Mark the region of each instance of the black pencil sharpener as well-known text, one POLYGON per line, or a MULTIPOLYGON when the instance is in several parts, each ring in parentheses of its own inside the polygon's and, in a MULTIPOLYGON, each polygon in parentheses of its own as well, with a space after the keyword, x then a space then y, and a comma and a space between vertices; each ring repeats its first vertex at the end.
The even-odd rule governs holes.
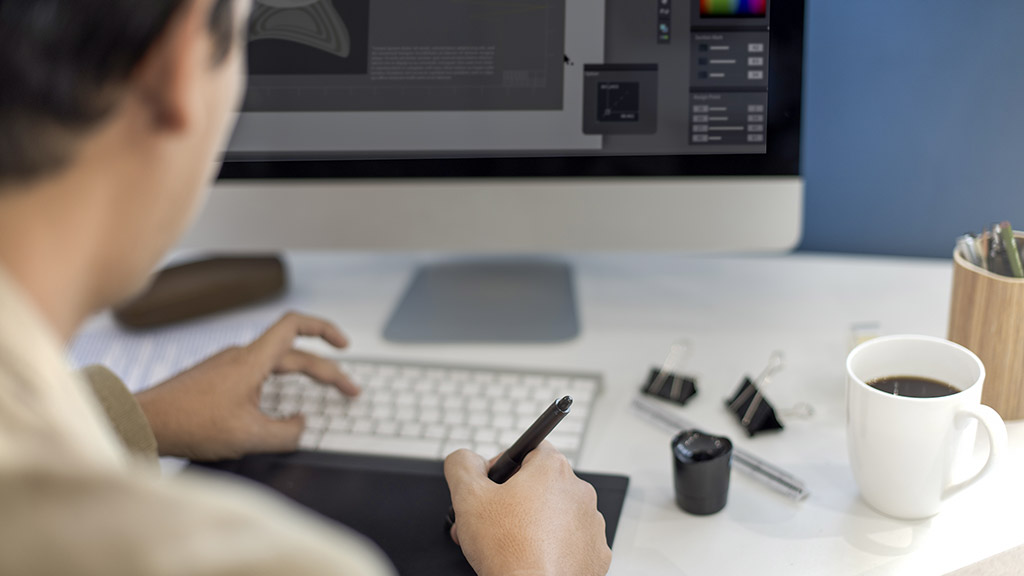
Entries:
POLYGON ((726 506, 730 477, 732 445, 728 438, 714 436, 698 430, 684 430, 674 437, 671 444, 673 456, 675 494, 677 505, 686 512, 697 515, 710 515, 718 512, 726 506))

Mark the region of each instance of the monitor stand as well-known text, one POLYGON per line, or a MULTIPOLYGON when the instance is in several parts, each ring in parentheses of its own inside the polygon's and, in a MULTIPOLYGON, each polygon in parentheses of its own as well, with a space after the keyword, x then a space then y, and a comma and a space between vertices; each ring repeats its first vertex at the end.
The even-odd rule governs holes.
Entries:
POLYGON ((429 265, 418 270, 384 330, 384 339, 402 343, 550 343, 572 340, 580 333, 571 270, 565 263, 522 260, 487 260, 429 265))

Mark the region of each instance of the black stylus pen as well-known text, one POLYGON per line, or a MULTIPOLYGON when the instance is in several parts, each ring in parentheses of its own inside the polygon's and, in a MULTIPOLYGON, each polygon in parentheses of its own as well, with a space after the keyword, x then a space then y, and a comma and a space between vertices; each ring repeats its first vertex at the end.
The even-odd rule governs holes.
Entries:
MULTIPOLYGON (((535 449, 570 411, 573 400, 570 396, 565 396, 555 402, 539 416, 535 422, 502 454, 488 472, 488 478, 497 484, 502 484, 512 477, 519 468, 528 453, 535 449)), ((454 509, 450 508, 446 517, 446 529, 450 530, 455 521, 454 509)))

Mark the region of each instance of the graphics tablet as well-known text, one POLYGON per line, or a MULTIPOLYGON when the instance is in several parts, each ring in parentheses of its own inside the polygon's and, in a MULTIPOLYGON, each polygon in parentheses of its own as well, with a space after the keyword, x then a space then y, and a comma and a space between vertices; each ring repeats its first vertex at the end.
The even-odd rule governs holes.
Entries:
MULTIPOLYGON (((329 453, 299 452, 287 455, 250 456, 240 460, 200 466, 236 474, 267 485, 320 514, 350 527, 375 541, 389 557, 401 575, 443 576, 474 575, 473 571, 445 530, 444 519, 450 505, 450 495, 443 475, 443 462, 329 453)), ((608 542, 612 545, 628 486, 628 477, 577 472, 579 477, 591 483, 597 491, 599 509, 605 517, 608 542)))

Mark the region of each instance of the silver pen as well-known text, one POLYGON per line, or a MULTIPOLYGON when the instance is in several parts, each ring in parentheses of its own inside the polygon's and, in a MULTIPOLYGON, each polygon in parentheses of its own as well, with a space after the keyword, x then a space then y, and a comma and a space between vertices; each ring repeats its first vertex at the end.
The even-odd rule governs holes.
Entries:
MULTIPOLYGON (((732 459, 736 470, 747 475, 774 490, 796 501, 801 501, 807 498, 810 493, 803 482, 793 475, 744 450, 734 446, 732 459)), ((633 401, 634 407, 655 422, 674 432, 685 429, 700 428, 694 424, 661 406, 656 400, 638 396, 633 401)))
POLYGON ((964 234, 957 239, 957 249, 962 257, 970 263, 976 266, 982 266, 983 264, 980 252, 978 251, 977 238, 972 234, 964 234))

